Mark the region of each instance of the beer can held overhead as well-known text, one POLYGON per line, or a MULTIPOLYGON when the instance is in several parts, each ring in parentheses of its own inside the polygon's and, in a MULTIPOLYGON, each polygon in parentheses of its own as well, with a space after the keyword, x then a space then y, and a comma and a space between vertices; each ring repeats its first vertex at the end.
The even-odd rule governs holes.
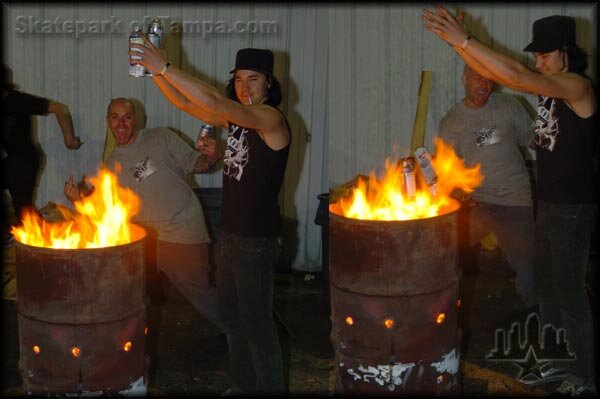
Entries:
MULTIPOLYGON (((163 27, 160 18, 155 17, 148 27, 147 36, 148 39, 155 47, 160 48, 162 42, 163 34, 163 27)), ((155 76, 155 74, 148 70, 146 70, 145 73, 148 76, 155 76)))
MULTIPOLYGON (((143 65, 136 63, 135 60, 141 59, 141 57, 135 56, 130 56, 129 71, 129 76, 136 77, 143 77, 145 69, 143 65)), ((134 44, 144 45, 144 41, 140 29, 136 29, 129 37, 129 45, 134 44)), ((129 47, 130 51, 133 51, 143 53, 142 50, 129 47)))

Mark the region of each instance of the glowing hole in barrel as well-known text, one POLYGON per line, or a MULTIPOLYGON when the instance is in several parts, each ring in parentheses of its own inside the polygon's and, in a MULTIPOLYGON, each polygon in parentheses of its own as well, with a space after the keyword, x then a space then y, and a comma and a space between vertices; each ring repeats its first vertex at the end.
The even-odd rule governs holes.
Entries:
POLYGON ((439 384, 443 382, 444 378, 444 376, 443 375, 439 375, 437 378, 437 383, 439 384))
POLYGON ((388 318, 384 321, 384 325, 387 329, 391 329, 394 325, 394 320, 388 318))
POLYGON ((40 347, 36 345, 34 345, 32 349, 33 349, 33 351, 36 355, 40 353, 40 347))
POLYGON ((78 358, 80 356, 81 352, 80 348, 76 347, 72 347, 71 349, 71 353, 73 357, 78 358))
POLYGON ((462 303, 461 299, 458 299, 456 304, 458 308, 459 307, 460 307, 462 303))
POLYGON ((443 323, 445 321, 445 317, 446 317, 444 313, 440 313, 437 317, 436 319, 436 323, 439 324, 443 323))
POLYGON ((132 343, 129 341, 128 341, 124 344, 123 349, 126 352, 130 351, 131 347, 132 347, 132 343))
POLYGON ((148 331, 148 327, 145 327, 144 330, 144 335, 147 335, 148 331))
POLYGON ((354 323, 353 318, 349 316, 347 317, 346 317, 345 321, 347 325, 353 325, 354 323))

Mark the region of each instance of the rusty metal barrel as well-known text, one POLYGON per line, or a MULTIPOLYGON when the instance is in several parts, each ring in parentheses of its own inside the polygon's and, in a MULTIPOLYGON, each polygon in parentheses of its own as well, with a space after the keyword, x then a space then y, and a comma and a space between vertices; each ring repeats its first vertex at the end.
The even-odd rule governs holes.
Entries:
POLYGON ((131 224, 133 238, 131 243, 111 247, 88 249, 56 249, 36 247, 16 242, 17 302, 20 348, 19 368, 25 393, 29 395, 78 394, 128 395, 137 396, 146 394, 148 361, 145 355, 146 323, 145 265, 145 229, 131 224))
POLYGON ((332 319, 331 339, 335 352, 337 389, 347 394, 404 395, 454 395, 460 393, 461 385, 459 369, 460 349, 460 338, 457 324, 458 290, 459 275, 458 271, 457 220, 458 202, 453 202, 435 217, 402 221, 371 221, 346 218, 331 203, 329 218, 330 250, 329 258, 332 319))

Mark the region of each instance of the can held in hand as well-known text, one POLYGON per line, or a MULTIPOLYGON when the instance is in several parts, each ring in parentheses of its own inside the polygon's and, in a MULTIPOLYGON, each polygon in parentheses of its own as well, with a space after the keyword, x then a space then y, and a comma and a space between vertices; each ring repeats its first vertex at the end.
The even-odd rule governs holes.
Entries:
MULTIPOLYGON (((136 77, 143 77, 145 69, 143 65, 136 63, 135 64, 135 60, 141 59, 141 57, 134 56, 130 56, 129 76, 136 77)), ((140 29, 136 29, 129 37, 129 45, 134 44, 144 45, 144 41, 140 29)), ((138 52, 143 53, 143 51, 139 49, 131 49, 131 46, 129 50, 138 52)))
MULTIPOLYGON (((149 40, 155 47, 160 48, 162 42, 163 34, 163 26, 159 17, 155 17, 148 27, 147 36, 149 40)), ((145 72, 146 76, 156 76, 151 71, 147 70, 145 72)))
POLYGON ((216 137, 215 136, 214 130, 214 126, 209 124, 203 124, 198 135, 196 143, 196 148, 200 148, 201 140, 201 138, 207 137, 212 138, 216 137))
POLYGON ((427 151, 426 147, 420 147, 415 150, 415 157, 416 161, 420 168, 426 183, 427 184, 432 195, 437 195, 437 182, 438 178, 436 173, 433 167, 431 155, 427 151))

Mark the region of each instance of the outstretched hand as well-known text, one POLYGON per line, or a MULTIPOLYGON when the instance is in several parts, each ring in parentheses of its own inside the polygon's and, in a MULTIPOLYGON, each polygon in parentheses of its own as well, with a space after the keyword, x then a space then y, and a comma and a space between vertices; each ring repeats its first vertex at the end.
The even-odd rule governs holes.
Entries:
POLYGON ((73 175, 70 175, 68 180, 65 182, 64 189, 64 193, 67 198, 72 202, 79 200, 81 196, 80 191, 78 187, 74 182, 74 180, 73 175))
POLYGON ((70 139, 65 138, 64 140, 65 146, 69 149, 75 150, 79 148, 80 148, 83 143, 81 141, 79 136, 75 136, 72 138, 68 138, 70 139))
POLYGON ((201 137, 196 144, 196 149, 200 152, 205 155, 210 162, 213 163, 219 160, 222 156, 220 149, 217 143, 216 139, 209 137, 201 137))
POLYGON ((464 17, 464 13, 459 13, 457 17, 452 16, 448 10, 441 6, 435 6, 435 10, 425 9, 423 10, 422 19, 424 22, 425 29, 434 33, 441 39, 445 41, 450 45, 454 47, 461 46, 467 37, 468 34, 462 25, 464 17))
POLYGON ((153 73, 158 75, 167 62, 167 54, 166 50, 158 48, 149 40, 145 34, 141 34, 144 41, 144 45, 136 44, 129 44, 129 57, 134 56, 141 58, 133 61, 142 65, 153 73), (134 51, 131 49, 138 49, 143 52, 134 51))

